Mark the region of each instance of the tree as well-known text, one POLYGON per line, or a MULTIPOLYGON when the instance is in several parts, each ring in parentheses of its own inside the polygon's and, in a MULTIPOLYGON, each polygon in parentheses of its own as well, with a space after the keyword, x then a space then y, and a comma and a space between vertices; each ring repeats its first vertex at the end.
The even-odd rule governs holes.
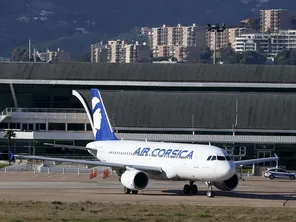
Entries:
POLYGON ((135 27, 127 32, 123 33, 121 33, 114 38, 115 39, 117 39, 124 40, 131 43, 135 43, 137 41, 140 43, 138 44, 148 43, 148 36, 144 34, 141 33, 141 28, 140 28, 136 26, 137 27, 135 27))
POLYGON ((200 55, 200 59, 201 63, 208 63, 208 62, 210 59, 212 55, 212 52, 209 47, 206 48, 201 50, 200 55))
POLYGON ((242 57, 238 54, 236 53, 232 55, 229 55, 226 59, 222 60, 224 64, 236 64, 240 63, 240 57, 242 57))
POLYGON ((29 61, 29 54, 26 49, 22 48, 18 48, 20 47, 16 48, 15 48, 12 53, 12 61, 20 62, 21 61, 29 61))
POLYGON ((240 63, 241 64, 266 64, 266 60, 267 60, 265 56, 258 52, 252 51, 248 51, 250 52, 244 52, 241 54, 240 63))
POLYGON ((260 19, 256 18, 250 18, 248 23, 247 26, 249 28, 256 29, 260 29, 260 19))
POLYGON ((235 52, 233 48, 232 49, 231 44, 228 44, 227 47, 221 49, 220 51, 221 57, 221 61, 225 64, 236 64, 240 62, 240 55, 236 53, 235 52))
POLYGON ((231 44, 228 44, 227 47, 223 48, 220 49, 221 60, 224 61, 226 59, 228 58, 226 57, 232 56, 236 53, 235 52, 231 46, 231 44))
POLYGON ((275 64, 282 65, 296 65, 296 51, 295 49, 293 50, 283 50, 282 52, 278 53, 276 57, 275 58, 275 64))
POLYGON ((263 33, 269 34, 273 33, 272 32, 270 28, 266 28, 268 29, 263 33))

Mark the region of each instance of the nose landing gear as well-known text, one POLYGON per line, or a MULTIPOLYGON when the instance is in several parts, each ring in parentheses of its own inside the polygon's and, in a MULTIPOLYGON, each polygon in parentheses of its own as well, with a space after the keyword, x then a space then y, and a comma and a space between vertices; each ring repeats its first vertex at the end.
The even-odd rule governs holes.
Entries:
POLYGON ((208 187, 207 196, 209 198, 214 198, 215 196, 215 192, 213 191, 212 190, 213 183, 210 181, 206 182, 206 183, 208 187))
POLYGON ((190 184, 188 184, 184 185, 183 189, 183 193, 187 195, 189 194, 196 195, 198 193, 198 189, 196 185, 192 183, 194 183, 194 181, 190 181, 190 184))
POLYGON ((124 188, 124 193, 126 194, 130 194, 132 191, 132 194, 138 194, 138 190, 131 190, 125 187, 124 188))

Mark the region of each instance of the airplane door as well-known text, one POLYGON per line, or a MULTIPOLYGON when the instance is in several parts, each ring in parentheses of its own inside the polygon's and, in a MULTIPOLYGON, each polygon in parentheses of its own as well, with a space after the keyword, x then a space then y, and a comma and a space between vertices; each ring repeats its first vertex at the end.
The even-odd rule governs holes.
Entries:
POLYGON ((199 169, 200 167, 200 163, 198 159, 197 154, 194 154, 194 159, 193 157, 194 163, 193 161, 193 166, 195 169, 199 169))
POLYGON ((190 160, 191 164, 192 166, 193 164, 193 168, 192 175, 190 175, 194 178, 195 178, 199 177, 197 176, 200 175, 200 171, 203 169, 200 169, 201 165, 200 166, 200 161, 196 153, 195 153, 192 160, 190 160))
POLYGON ((99 146, 97 149, 97 155, 96 155, 98 159, 102 161, 106 159, 105 158, 103 146, 99 146))

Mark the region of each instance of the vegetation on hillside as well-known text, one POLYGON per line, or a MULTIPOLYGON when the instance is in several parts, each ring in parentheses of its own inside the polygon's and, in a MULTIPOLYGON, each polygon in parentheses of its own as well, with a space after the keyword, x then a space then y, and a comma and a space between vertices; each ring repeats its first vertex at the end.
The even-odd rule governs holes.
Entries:
MULTIPOLYGON (((131 0, 125 1, 123 5, 113 1, 106 1, 88 0, 87 2, 78 0, 72 0, 71 2, 58 0, 12 0, 1 2, 0 13, 0 56, 9 56, 15 47, 27 47, 28 38, 32 39, 33 46, 40 50, 62 48, 71 52, 74 58, 79 56, 88 51, 91 44, 114 37, 123 37, 128 39, 131 33, 127 31, 134 27, 151 26, 159 26, 163 24, 175 25, 179 23, 186 25, 194 23, 198 24, 217 23, 236 24, 241 20, 250 17, 259 16, 259 10, 262 5, 262 2, 258 8, 258 1, 251 1, 247 4, 243 4, 241 0, 229 0, 225 1, 215 0, 202 1, 186 0, 180 4, 180 1, 172 0, 169 5, 164 1, 153 0, 146 4, 140 4, 139 1, 131 0), (127 32, 127 34, 118 34, 127 32)), ((262 6, 264 7, 271 7, 290 8, 292 11, 296 9, 296 3, 293 1, 287 2, 271 1, 262 6)))

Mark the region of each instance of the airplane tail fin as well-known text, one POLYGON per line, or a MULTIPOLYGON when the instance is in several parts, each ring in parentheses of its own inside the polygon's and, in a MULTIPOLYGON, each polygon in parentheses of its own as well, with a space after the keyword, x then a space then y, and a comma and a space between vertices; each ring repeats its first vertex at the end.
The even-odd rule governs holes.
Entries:
POLYGON ((92 110, 94 127, 94 136, 96 141, 114 140, 118 140, 116 136, 114 135, 105 107, 100 93, 98 89, 91 89, 92 106, 92 110))

